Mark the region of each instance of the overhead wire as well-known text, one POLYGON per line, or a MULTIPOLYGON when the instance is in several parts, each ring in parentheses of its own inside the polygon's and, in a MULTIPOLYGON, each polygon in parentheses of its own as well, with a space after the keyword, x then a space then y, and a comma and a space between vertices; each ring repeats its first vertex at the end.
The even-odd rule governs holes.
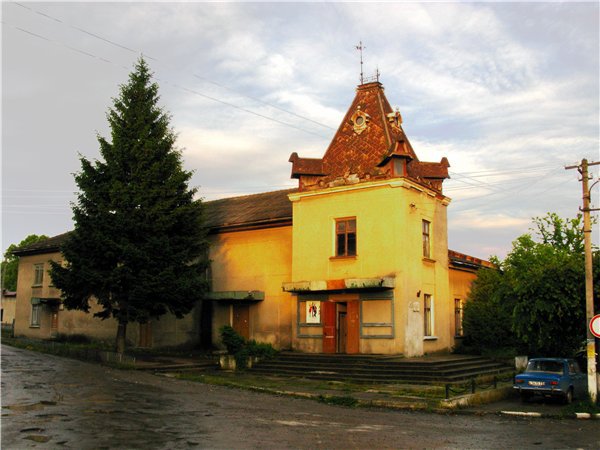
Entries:
MULTIPOLYGON (((451 176, 450 182, 455 181, 463 184, 466 186, 449 186, 445 191, 452 191, 479 189, 489 189, 494 192, 475 197, 470 197, 469 200, 478 199, 513 191, 527 185, 532 186, 529 182, 521 183, 515 187, 505 189, 507 181, 503 180, 495 182, 483 181, 478 178, 504 177, 516 174, 527 174, 531 177, 540 172, 547 166, 531 166, 533 167, 515 169, 504 171, 494 170, 487 170, 461 173, 457 172, 450 172, 451 176)), ((316 136, 323 137, 323 135, 254 111, 236 104, 166 80, 155 77, 159 81, 169 84, 175 88, 262 118, 316 136)), ((161 64, 160 60, 145 53, 131 48, 87 30, 78 26, 73 25, 51 15, 16 2, 14 4, 46 18, 119 48, 137 54, 143 54, 147 58, 161 64)), ((192 73, 194 77, 262 104, 328 129, 334 128, 309 118, 285 109, 255 97, 244 94, 223 84, 192 73)), ((19 31, 86 56, 129 70, 129 68, 92 53, 69 45, 63 42, 53 40, 42 35, 8 23, 2 19, 1 23, 12 27, 19 31)), ((210 192, 211 196, 236 192, 244 192, 246 188, 225 192, 210 192)), ((455 200, 455 202, 464 201, 468 199, 455 200)), ((556 166, 550 166, 553 172, 556 166)), ((285 184, 278 187, 290 187, 285 184)), ((277 186, 263 186, 268 188, 277 186)))
MULTIPOLYGON (((78 31, 98 39, 104 42, 136 54, 143 54, 144 57, 152 60, 160 64, 164 64, 159 59, 149 56, 146 52, 135 50, 77 26, 68 23, 55 17, 24 5, 15 1, 14 4, 40 15, 48 19, 72 28, 78 31)), ((334 130, 334 128, 309 118, 263 100, 240 92, 221 83, 216 82, 205 77, 191 73, 194 77, 235 93, 259 103, 270 107, 328 129, 334 130)), ((255 112, 226 101, 192 90, 190 92, 208 99, 243 111, 275 122, 290 127, 321 137, 324 136, 304 129, 268 116, 261 114, 255 112)), ((43 37, 17 27, 14 27, 20 30, 51 42, 54 42, 43 37)), ((187 89, 180 86, 170 83, 173 86, 180 89, 187 89)), ((88 56, 99 58, 95 55, 88 54, 88 56)))

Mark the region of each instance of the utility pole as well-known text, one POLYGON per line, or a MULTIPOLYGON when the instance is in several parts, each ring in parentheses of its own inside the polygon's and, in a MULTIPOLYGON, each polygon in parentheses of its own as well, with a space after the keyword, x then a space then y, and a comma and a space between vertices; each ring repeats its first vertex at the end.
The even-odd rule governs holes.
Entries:
POLYGON ((588 163, 587 159, 583 159, 580 165, 564 167, 566 170, 577 168, 582 176, 583 208, 579 208, 583 213, 583 217, 584 221, 583 225, 585 260, 585 281, 586 303, 586 321, 587 343, 586 349, 587 357, 588 390, 591 401, 595 404, 597 400, 596 352, 595 338, 591 331, 589 325, 594 315, 593 288, 592 253, 592 241, 591 237, 592 229, 591 225, 590 212, 600 210, 600 209, 590 209, 591 189, 588 185, 589 177, 588 166, 600 165, 600 162, 596 162, 588 163))

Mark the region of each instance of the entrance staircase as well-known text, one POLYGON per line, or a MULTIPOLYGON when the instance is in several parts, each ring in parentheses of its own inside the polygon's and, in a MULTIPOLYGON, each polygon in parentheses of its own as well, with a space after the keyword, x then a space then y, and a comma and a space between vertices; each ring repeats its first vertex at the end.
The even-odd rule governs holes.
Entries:
POLYGON ((276 376, 297 377, 324 380, 350 381, 360 383, 407 383, 426 384, 451 383, 483 376, 505 375, 513 371, 512 367, 482 357, 461 355, 428 356, 417 358, 404 358, 400 356, 374 355, 310 354, 305 353, 281 352, 276 359, 260 361, 251 369, 251 373, 276 376))

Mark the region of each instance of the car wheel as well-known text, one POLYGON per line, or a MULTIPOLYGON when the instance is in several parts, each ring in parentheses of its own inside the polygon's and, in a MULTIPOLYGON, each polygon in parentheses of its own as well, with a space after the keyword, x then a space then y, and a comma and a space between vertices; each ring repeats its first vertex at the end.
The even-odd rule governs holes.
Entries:
POLYGON ((567 404, 571 404, 573 400, 573 389, 571 388, 569 388, 564 398, 564 403, 567 404))

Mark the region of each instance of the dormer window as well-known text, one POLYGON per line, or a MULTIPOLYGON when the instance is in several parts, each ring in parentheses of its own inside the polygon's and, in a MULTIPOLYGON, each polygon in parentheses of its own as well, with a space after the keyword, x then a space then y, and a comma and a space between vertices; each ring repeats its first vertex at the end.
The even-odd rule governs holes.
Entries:
POLYGON ((407 175, 406 166, 406 159, 404 158, 399 158, 397 157, 392 159, 392 164, 393 176, 396 177, 404 177, 407 175))

